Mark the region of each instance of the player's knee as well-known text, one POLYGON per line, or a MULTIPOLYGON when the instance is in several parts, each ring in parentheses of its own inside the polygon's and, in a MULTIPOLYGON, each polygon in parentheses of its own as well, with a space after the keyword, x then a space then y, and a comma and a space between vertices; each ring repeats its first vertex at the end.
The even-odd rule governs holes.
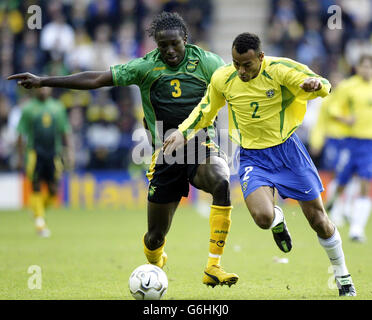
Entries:
POLYGON ((313 230, 315 231, 319 234, 328 234, 328 232, 331 228, 332 229, 330 220, 328 219, 327 215, 325 215, 323 211, 318 211, 316 214, 312 215, 311 219, 309 219, 309 222, 313 230))
POLYGON ((255 210, 250 212, 255 222, 260 228, 265 229, 269 229, 272 223, 273 218, 273 214, 271 214, 268 212, 257 210, 256 212, 255 210))
POLYGON ((214 198, 219 199, 226 199, 230 197, 229 188, 230 187, 229 180, 226 178, 220 178, 222 179, 218 179, 214 185, 213 188, 212 194, 214 198))

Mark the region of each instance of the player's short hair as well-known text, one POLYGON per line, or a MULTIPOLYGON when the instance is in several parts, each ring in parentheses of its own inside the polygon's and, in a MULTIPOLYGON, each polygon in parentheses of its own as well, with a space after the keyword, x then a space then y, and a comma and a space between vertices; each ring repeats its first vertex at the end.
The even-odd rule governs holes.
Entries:
POLYGON ((240 54, 242 54, 246 52, 251 49, 253 49, 258 55, 261 51, 261 42, 258 36, 254 34, 246 32, 240 34, 235 38, 233 42, 232 47, 235 47, 236 51, 240 54))
POLYGON ((372 54, 370 53, 363 53, 359 58, 358 65, 361 65, 365 60, 369 60, 372 64, 372 54))
POLYGON ((188 29, 186 24, 183 18, 176 12, 167 12, 163 11, 163 12, 157 15, 153 20, 147 30, 149 36, 155 38, 156 33, 160 31, 167 30, 180 30, 180 31, 186 39, 188 36, 188 29))

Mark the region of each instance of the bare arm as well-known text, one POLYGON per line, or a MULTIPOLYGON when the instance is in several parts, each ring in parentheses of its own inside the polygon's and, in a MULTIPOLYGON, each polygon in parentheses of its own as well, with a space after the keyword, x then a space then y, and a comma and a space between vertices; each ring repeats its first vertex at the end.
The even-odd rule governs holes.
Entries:
POLYGON ((113 86, 113 81, 111 71, 87 71, 65 76, 53 76, 41 77, 34 75, 30 73, 23 73, 12 75, 7 78, 9 80, 17 80, 18 85, 20 85, 28 89, 34 88, 47 87, 58 87, 63 88, 84 90, 95 89, 106 86, 113 86))

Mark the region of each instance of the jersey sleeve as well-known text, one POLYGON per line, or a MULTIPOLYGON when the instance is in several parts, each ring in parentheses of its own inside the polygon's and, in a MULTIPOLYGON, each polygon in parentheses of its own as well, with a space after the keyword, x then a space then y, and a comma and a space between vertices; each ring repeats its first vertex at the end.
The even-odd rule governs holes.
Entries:
POLYGON ((29 127, 28 129, 29 123, 29 108, 26 106, 25 105, 22 111, 21 116, 16 129, 19 134, 23 135, 27 135, 29 131, 29 127))
POLYGON ((115 86, 126 86, 134 84, 138 86, 143 77, 143 67, 146 62, 143 58, 139 58, 130 61, 126 64, 122 64, 111 66, 110 70, 112 74, 113 82, 115 86))
POLYGON ((282 84, 288 88, 296 97, 305 100, 310 100, 320 96, 324 98, 329 94, 331 87, 330 82, 326 79, 316 74, 310 69, 305 65, 289 59, 277 62, 279 70, 278 74, 280 75, 282 84), (304 81, 305 79, 310 78, 319 78, 322 84, 322 89, 312 92, 307 92, 303 90, 300 86, 304 81))
POLYGON ((211 79, 213 74, 217 69, 225 64, 224 60, 219 56, 218 55, 208 51, 205 51, 205 56, 206 74, 208 82, 210 82, 211 79))
POLYGON ((215 77, 213 76, 206 93, 200 102, 193 110, 187 119, 186 119, 179 125, 178 129, 184 136, 187 140, 191 139, 198 130, 205 128, 212 125, 216 117, 218 112, 225 104, 225 99, 221 91, 222 90, 217 89, 217 85, 215 77))

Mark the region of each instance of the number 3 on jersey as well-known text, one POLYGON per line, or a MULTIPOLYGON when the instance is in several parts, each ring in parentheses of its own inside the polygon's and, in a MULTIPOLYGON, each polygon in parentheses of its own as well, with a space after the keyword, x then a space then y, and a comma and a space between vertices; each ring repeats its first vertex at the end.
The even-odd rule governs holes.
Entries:
POLYGON ((170 81, 170 85, 173 87, 174 91, 172 91, 172 96, 176 98, 180 97, 182 93, 180 86, 180 81, 178 79, 174 79, 170 81))
POLYGON ((242 181, 247 181, 249 178, 248 174, 253 170, 253 166, 247 166, 249 167, 245 167, 245 173, 243 177, 242 181))

